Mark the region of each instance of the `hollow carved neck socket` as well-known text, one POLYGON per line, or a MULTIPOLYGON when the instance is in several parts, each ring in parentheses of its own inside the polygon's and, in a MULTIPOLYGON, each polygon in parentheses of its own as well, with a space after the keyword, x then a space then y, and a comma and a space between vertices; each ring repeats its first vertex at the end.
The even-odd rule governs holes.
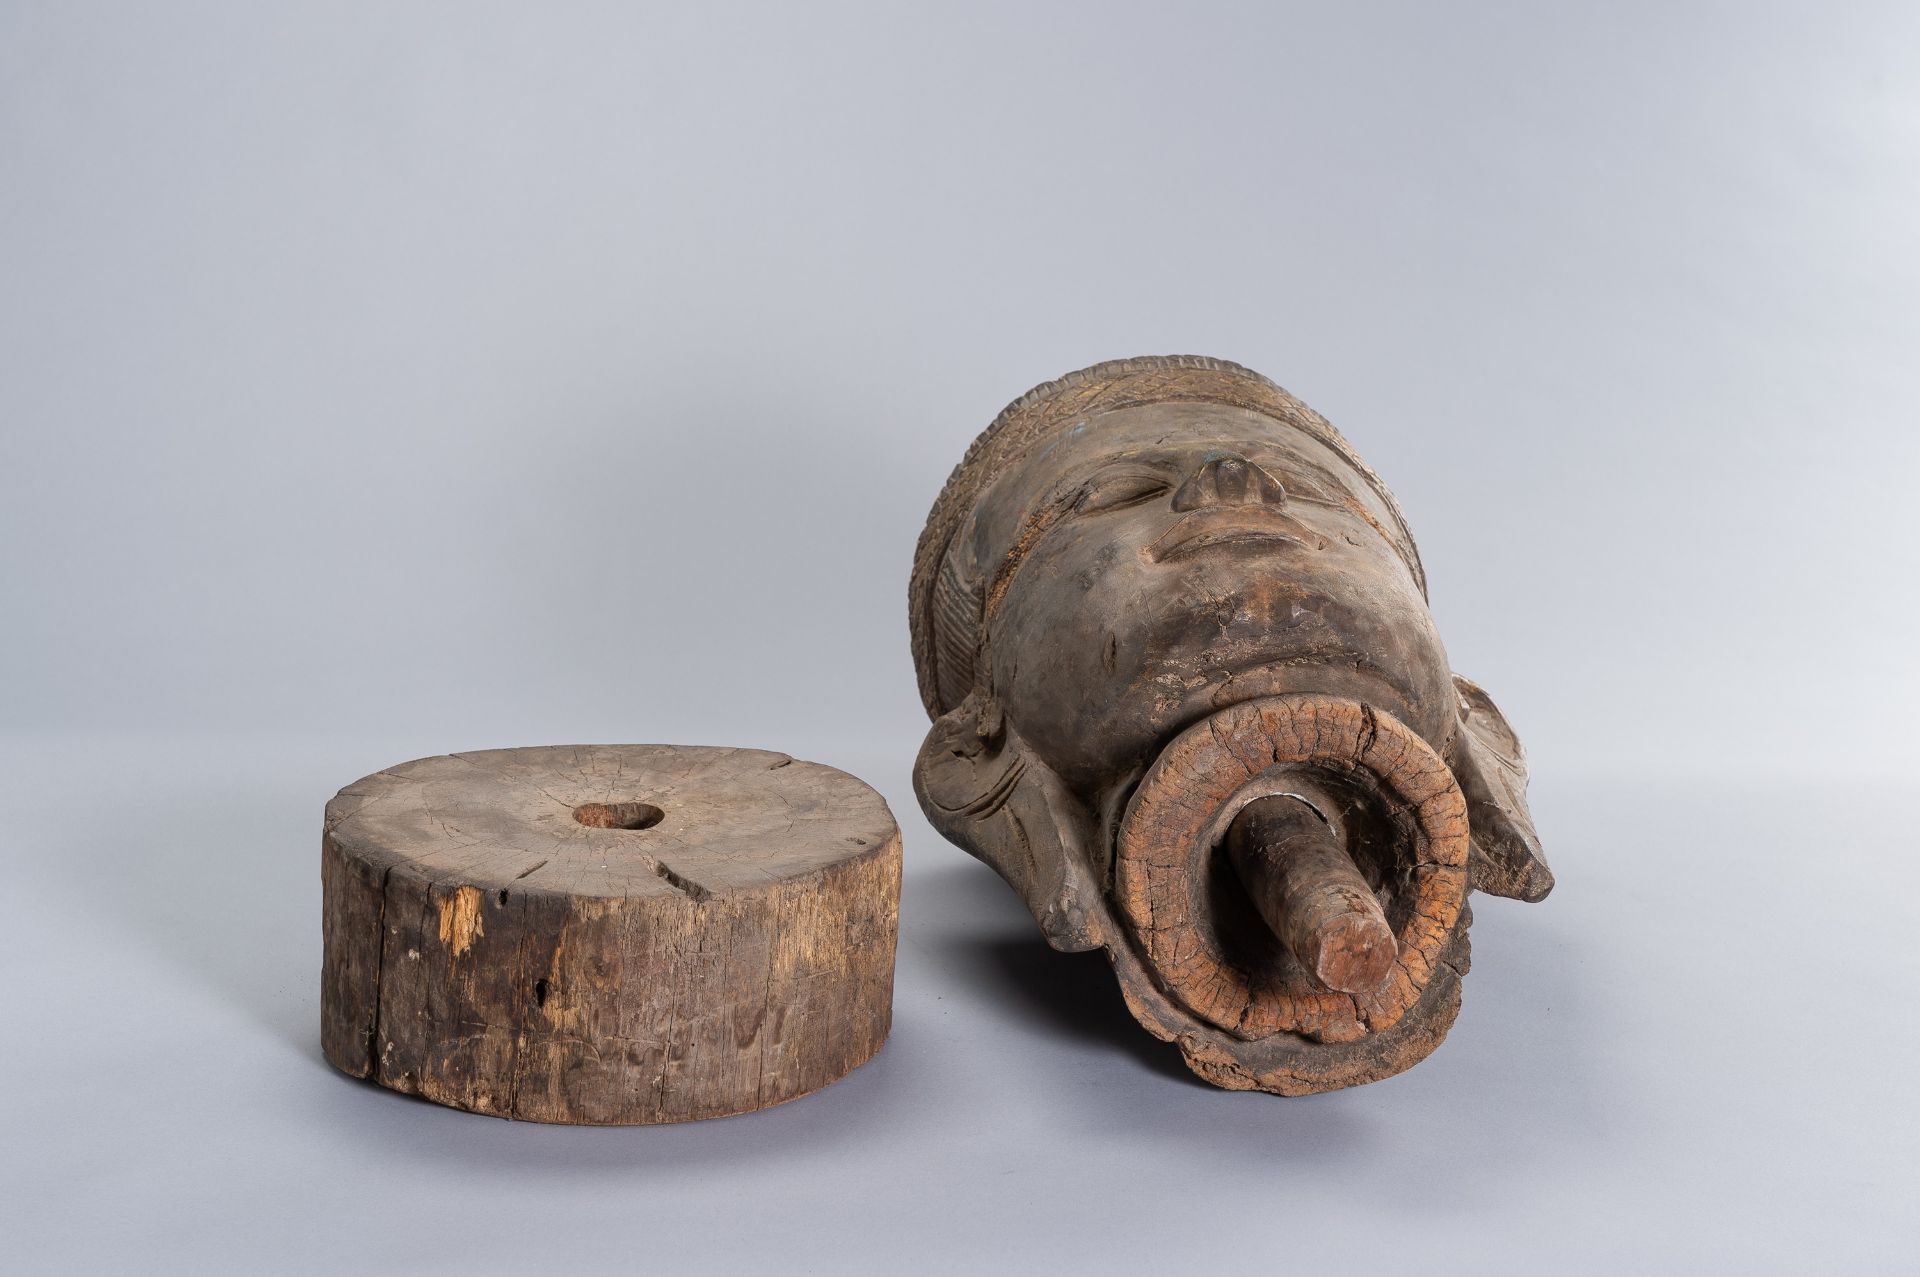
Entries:
POLYGON ((1372 992, 1387 977, 1397 956, 1397 943, 1379 902, 1345 848, 1343 838, 1316 806, 1305 797, 1283 794, 1255 799, 1237 813, 1226 835, 1226 851, 1260 915, 1320 986, 1360 996, 1372 992))

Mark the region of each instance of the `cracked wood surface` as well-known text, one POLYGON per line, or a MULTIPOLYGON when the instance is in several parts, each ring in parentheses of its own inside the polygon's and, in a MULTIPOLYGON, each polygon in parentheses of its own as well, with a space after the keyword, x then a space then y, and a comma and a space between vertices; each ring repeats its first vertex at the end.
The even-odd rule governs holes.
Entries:
POLYGON ((567 746, 486 751, 427 758, 379 772, 343 789, 326 807, 322 868, 324 901, 323 1048, 336 1068, 391 1088, 476 1112, 558 1123, 622 1124, 673 1121, 750 1111, 800 1096, 840 1077, 877 1052, 889 1029, 900 863, 900 834, 882 798, 839 770, 765 751, 675 746, 567 746))

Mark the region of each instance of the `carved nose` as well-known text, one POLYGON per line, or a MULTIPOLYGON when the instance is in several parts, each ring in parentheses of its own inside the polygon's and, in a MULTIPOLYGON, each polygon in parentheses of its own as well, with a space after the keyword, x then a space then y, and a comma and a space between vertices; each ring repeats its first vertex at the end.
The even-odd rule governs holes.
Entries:
POLYGON ((1286 495, 1281 483, 1261 467, 1234 453, 1211 458, 1179 487, 1174 496, 1173 510, 1190 511, 1214 506, 1259 505, 1278 507, 1285 505, 1286 495))

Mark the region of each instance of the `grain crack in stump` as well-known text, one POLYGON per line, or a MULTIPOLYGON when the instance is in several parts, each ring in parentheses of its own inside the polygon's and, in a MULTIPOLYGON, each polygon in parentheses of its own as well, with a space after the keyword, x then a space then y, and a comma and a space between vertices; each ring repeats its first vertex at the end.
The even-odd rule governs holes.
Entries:
POLYGON ((655 860, 654 865, 655 871, 659 877, 677 890, 685 894, 695 901, 703 903, 711 899, 712 894, 707 888, 678 873, 663 861, 655 860))

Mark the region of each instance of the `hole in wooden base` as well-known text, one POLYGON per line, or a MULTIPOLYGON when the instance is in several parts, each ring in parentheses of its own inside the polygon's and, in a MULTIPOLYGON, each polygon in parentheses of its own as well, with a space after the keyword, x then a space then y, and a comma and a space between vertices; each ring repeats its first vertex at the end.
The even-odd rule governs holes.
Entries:
POLYGON ((663 809, 645 802, 619 802, 615 803, 586 803, 573 808, 573 817, 579 823, 589 827, 606 829, 641 830, 657 825, 664 817, 663 809))

